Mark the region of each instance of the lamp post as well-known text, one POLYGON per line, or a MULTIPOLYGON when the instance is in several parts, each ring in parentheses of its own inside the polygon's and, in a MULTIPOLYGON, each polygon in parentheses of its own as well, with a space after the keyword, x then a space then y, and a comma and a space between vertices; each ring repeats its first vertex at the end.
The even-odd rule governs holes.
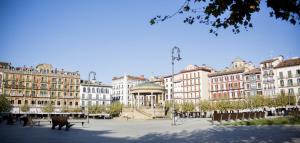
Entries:
POLYGON ((90 94, 91 90, 89 90, 91 82, 90 81, 91 81, 90 78, 91 76, 89 75, 93 74, 93 80, 96 80, 95 75, 96 77, 96 73, 93 71, 92 70, 89 74, 88 79, 89 79, 88 83, 89 81, 88 85, 88 100, 89 99, 88 101, 87 105, 88 103, 87 112, 87 121, 89 124, 89 101, 90 99, 89 98, 89 92, 90 94))
POLYGON ((179 48, 175 46, 175 47, 172 48, 172 60, 171 58, 172 64, 172 93, 171 91, 172 95, 173 103, 172 102, 173 106, 173 112, 172 125, 176 126, 174 125, 176 125, 175 116, 175 103, 174 88, 174 62, 175 60, 180 61, 181 59, 180 54, 180 50, 179 48), (174 57, 175 51, 177 55, 175 55, 174 57))

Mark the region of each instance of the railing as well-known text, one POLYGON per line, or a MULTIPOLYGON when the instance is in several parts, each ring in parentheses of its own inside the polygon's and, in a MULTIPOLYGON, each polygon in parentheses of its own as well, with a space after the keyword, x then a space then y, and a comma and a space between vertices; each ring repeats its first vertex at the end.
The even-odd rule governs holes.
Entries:
POLYGON ((294 75, 286 76, 279 76, 278 79, 284 79, 295 78, 300 77, 300 75, 298 74, 292 74, 294 75))

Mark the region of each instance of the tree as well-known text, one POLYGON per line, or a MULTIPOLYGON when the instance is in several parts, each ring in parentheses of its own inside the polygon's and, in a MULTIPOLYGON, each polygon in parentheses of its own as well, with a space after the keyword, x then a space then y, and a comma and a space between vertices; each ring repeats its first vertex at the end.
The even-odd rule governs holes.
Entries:
POLYGON ((200 100, 199 106, 201 111, 203 112, 207 112, 212 110, 212 107, 210 102, 206 100, 202 100, 201 102, 200 100))
MULTIPOLYGON (((252 15, 260 11, 261 4, 261 0, 199 0, 185 0, 184 2, 176 12, 170 15, 163 16, 159 15, 155 17, 150 20, 150 24, 152 25, 156 23, 164 21, 173 17, 180 14, 184 14, 188 16, 183 20, 184 23, 193 24, 196 22, 207 25, 211 26, 209 32, 215 34, 216 36, 218 35, 217 31, 220 27, 224 29, 231 28, 232 32, 236 34, 240 32, 240 28, 243 27, 247 30, 253 27, 251 19, 252 15)), ((292 25, 300 24, 300 0, 265 0, 267 7, 271 9, 269 12, 270 16, 279 19, 290 22, 292 25)))
POLYGON ((30 110, 30 106, 29 108, 28 104, 24 104, 20 107, 22 112, 28 112, 30 110))
POLYGON ((124 106, 122 104, 118 102, 115 102, 111 104, 108 109, 108 113, 113 117, 119 116, 119 114, 120 114, 122 110, 122 106, 124 106))
MULTIPOLYGON (((173 108, 173 101, 166 101, 165 103, 165 107, 167 112, 172 110, 169 110, 173 108)), ((175 101, 175 111, 179 111, 180 108, 179 103, 178 105, 175 101)))
POLYGON ((10 112, 12 108, 12 107, 9 100, 3 95, 0 95, 0 112, 10 112))
POLYGON ((281 107, 288 105, 289 102, 288 99, 289 101, 288 96, 283 95, 279 95, 276 97, 276 101, 277 107, 279 106, 283 106, 281 107))
POLYGON ((105 112, 106 112, 106 107, 105 106, 97 105, 93 105, 89 107, 88 108, 89 113, 94 114, 105 112))
POLYGON ((42 106, 42 111, 46 113, 50 113, 54 111, 54 107, 52 103, 50 102, 47 104, 43 107, 42 106))
POLYGON ((188 102, 184 102, 181 106, 182 113, 183 112, 191 112, 195 110, 195 105, 192 103, 188 102))

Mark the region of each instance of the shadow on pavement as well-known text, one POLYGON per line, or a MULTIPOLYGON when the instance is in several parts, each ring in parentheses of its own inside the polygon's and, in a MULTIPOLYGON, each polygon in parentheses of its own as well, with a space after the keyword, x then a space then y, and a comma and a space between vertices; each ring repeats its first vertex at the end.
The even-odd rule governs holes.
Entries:
POLYGON ((135 138, 131 137, 111 137, 113 132, 114 131, 109 130, 95 131, 91 130, 87 130, 83 128, 72 128, 68 131, 60 130, 51 130, 49 126, 31 127, 24 127, 17 125, 8 125, 0 124, 0 138, 2 143, 32 143, 36 142, 59 143, 93 143, 97 142, 101 143, 120 142, 124 143, 129 142, 143 143, 148 142, 157 142, 179 143, 188 142, 192 143, 197 142, 201 143, 204 142, 218 142, 222 143, 241 142, 248 142, 252 143, 263 142, 269 143, 270 142, 299 142, 300 136, 300 127, 290 126, 250 126, 228 127, 217 127, 211 128, 204 130, 196 130, 192 132, 183 131, 176 133, 150 133, 140 137, 135 138))

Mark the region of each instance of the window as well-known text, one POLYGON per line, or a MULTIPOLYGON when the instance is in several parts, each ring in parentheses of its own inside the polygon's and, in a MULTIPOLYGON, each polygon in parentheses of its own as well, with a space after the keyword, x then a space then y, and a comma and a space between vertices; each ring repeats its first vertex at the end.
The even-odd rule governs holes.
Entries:
POLYGON ((297 80, 297 84, 299 87, 300 83, 300 78, 298 78, 297 80))
POLYGON ((92 88, 92 93, 95 93, 95 88, 92 88))
POLYGON ((86 92, 86 88, 84 86, 83 91, 84 92, 86 92))
POLYGON ((69 102, 69 105, 72 106, 72 102, 69 102))
POLYGON ((57 105, 60 106, 60 101, 57 101, 57 105))
POLYGON ((288 86, 293 86, 293 81, 294 80, 290 79, 288 81, 288 86))
POLYGON ((85 97, 85 94, 82 94, 82 99, 86 98, 85 97))
POLYGON ((75 102, 75 105, 78 106, 78 102, 75 102))
POLYGON ((291 71, 288 71, 288 78, 292 78, 292 74, 291 71))
POLYGON ((296 71, 296 76, 298 76, 299 78, 300 74, 300 69, 299 69, 297 70, 296 71))
POLYGON ((257 75, 257 80, 260 80, 260 75, 257 75))
POLYGON ((96 98, 97 99, 99 99, 99 95, 97 93, 96 98))
POLYGON ((89 98, 87 99, 92 99, 92 94, 89 94, 89 98))
POLYGON ((103 99, 105 100, 106 99, 106 95, 103 95, 103 99))
POLYGON ((291 89, 288 89, 288 95, 294 95, 294 92, 293 88, 289 88, 291 89))
POLYGON ((82 106, 85 106, 85 101, 82 101, 82 106))
POLYGON ((90 88, 87 88, 88 93, 90 93, 90 88))
POLYGON ((279 72, 279 77, 282 78, 283 78, 283 72, 279 72))
POLYGON ((11 100, 11 104, 14 104, 14 100, 11 100))
POLYGON ((21 104, 21 100, 18 100, 18 104, 21 104))
POLYGON ((280 80, 280 86, 283 87, 284 85, 284 80, 280 80))

